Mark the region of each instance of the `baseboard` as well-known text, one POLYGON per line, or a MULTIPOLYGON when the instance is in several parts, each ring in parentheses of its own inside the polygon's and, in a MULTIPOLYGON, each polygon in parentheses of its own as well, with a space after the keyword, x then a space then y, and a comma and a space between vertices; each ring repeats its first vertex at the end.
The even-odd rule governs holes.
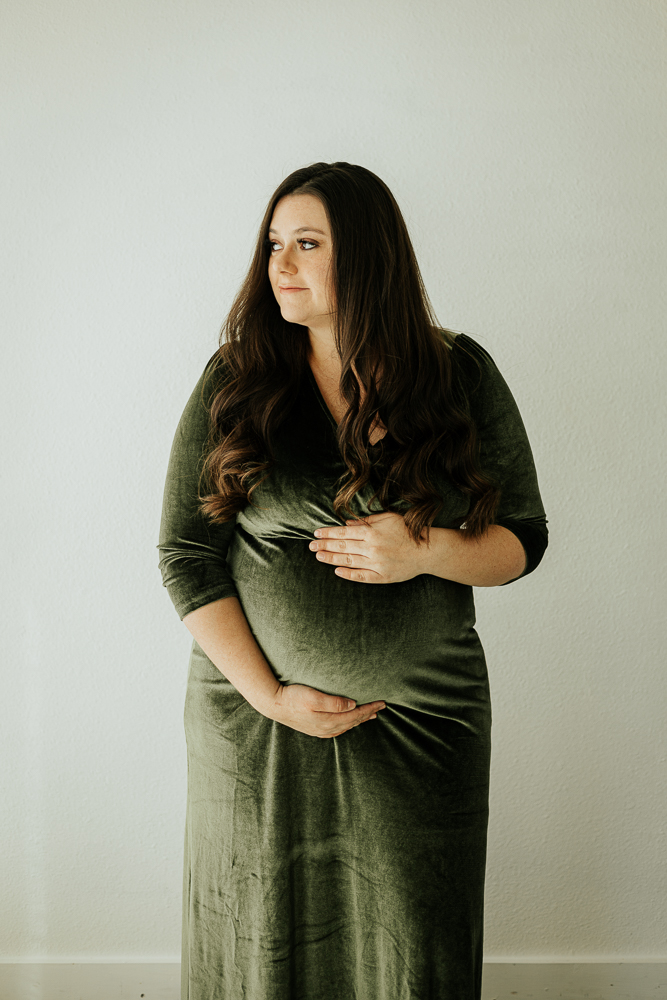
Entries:
POLYGON ((558 956, 554 955, 544 956, 484 956, 484 964, 518 964, 522 965, 545 964, 600 964, 604 965, 627 964, 662 964, 667 963, 667 956, 620 956, 616 955, 594 956, 558 956))
MULTIPOLYGON (((526 955, 504 956, 484 956, 484 964, 515 964, 522 965, 545 964, 612 964, 667 964, 667 956, 628 956, 616 955, 594 956, 559 956, 555 955, 541 956, 526 955)), ((180 964, 180 956, 161 956, 157 957, 145 956, 85 956, 72 955, 64 957, 32 957, 20 956, 0 957, 0 965, 13 964, 52 965, 67 964, 86 965, 90 964, 109 965, 120 964, 133 965, 151 965, 155 964, 169 966, 180 964)))
MULTIPOLYGON (((667 996, 667 962, 663 959, 653 963, 635 959, 598 963, 588 959, 560 962, 549 960, 513 961, 507 957, 484 963, 482 1000, 524 1000, 548 994, 561 1000, 575 1000, 594 995, 597 1000, 654 1000, 657 993, 667 996)), ((0 1000, 104 1000, 116 1000, 120 996, 149 1000, 180 1000, 180 966, 179 962, 108 960, 102 963, 89 960, 72 961, 61 959, 44 962, 23 959, 13 962, 0 960, 0 1000)))
POLYGON ((562 1000, 582 1000, 587 997, 593 997, 597 1000, 655 1000, 656 994, 667 995, 667 962, 616 961, 603 963, 587 961, 552 962, 485 962, 483 971, 482 1000, 528 1000, 537 996, 562 1000))
POLYGON ((180 963, 136 962, 84 962, 68 963, 61 960, 56 962, 40 963, 23 961, 19 963, 0 962, 0 1000, 86 1000, 117 1000, 122 997, 150 1000, 180 1000, 180 963))
POLYGON ((72 955, 64 957, 28 957, 24 956, 10 957, 0 957, 0 965, 19 965, 26 964, 38 966, 45 965, 143 965, 163 965, 167 966, 180 965, 180 955, 164 957, 124 956, 83 956, 72 955))

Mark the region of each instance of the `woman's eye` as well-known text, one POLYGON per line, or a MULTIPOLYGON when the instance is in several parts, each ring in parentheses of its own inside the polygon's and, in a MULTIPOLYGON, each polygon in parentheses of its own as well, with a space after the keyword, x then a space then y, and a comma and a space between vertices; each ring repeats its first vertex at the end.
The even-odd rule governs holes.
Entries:
MULTIPOLYGON (((297 243, 302 245, 306 243, 311 245, 308 249, 318 246, 317 242, 311 241, 303 238, 297 239, 297 243)), ((269 248, 273 253, 274 245, 278 242, 273 240, 268 239, 265 241, 269 248)))

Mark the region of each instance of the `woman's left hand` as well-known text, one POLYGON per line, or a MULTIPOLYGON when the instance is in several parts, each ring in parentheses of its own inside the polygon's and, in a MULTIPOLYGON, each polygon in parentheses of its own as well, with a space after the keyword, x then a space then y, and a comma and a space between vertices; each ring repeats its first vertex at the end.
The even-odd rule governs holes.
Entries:
POLYGON ((383 512, 360 519, 346 521, 346 526, 334 526, 321 528, 314 532, 316 539, 309 546, 317 559, 338 567, 335 571, 337 575, 349 580, 370 583, 390 583, 406 581, 424 572, 425 541, 418 547, 408 532, 403 516, 393 512, 383 512))

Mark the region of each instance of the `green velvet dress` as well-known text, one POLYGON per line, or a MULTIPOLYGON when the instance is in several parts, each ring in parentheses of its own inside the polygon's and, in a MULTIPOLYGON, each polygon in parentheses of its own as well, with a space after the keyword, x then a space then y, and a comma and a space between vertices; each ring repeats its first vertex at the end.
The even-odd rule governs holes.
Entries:
MULTIPOLYGON (((192 641, 185 703, 188 781, 183 884, 182 1000, 479 1000, 481 993, 484 888, 488 815, 491 714, 487 665, 476 630, 472 587, 424 573, 399 584, 364 584, 339 577, 308 548, 315 528, 345 523, 332 511, 336 480, 346 470, 335 440, 336 424, 308 367, 276 441, 276 466, 235 521, 213 526, 202 519, 196 507, 197 482, 209 420, 203 372, 178 424, 168 466, 159 542, 161 576, 179 617, 220 598, 237 596, 257 641, 278 679, 366 702, 383 699, 388 705, 376 718, 328 740, 308 736, 259 714, 192 641)), ((527 434, 513 396, 488 352, 467 335, 459 334, 451 349, 455 368, 469 388, 469 407, 480 434, 482 465, 500 481, 503 493, 496 521, 516 533, 527 552, 526 576, 537 566, 547 545, 546 520, 527 434), (481 372, 470 361, 461 344, 478 356, 481 372)), ((448 480, 436 480, 444 503, 434 527, 459 527, 469 508, 467 499, 448 480)), ((355 498, 355 514, 365 515, 381 469, 377 462, 372 483, 355 498)))

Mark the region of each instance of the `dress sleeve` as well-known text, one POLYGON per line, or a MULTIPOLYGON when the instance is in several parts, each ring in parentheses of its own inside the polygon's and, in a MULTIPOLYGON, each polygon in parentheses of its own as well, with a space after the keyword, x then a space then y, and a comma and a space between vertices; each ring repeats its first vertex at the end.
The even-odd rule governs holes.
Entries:
POLYGON ((236 526, 236 517, 222 524, 214 524, 203 517, 197 502, 199 477, 202 468, 210 417, 207 407, 212 396, 212 379, 208 377, 215 354, 207 364, 185 407, 176 430, 170 454, 164 490, 158 547, 160 555, 159 564, 163 583, 180 619, 199 607, 225 597, 238 595, 238 591, 226 565, 226 554, 236 526))
MULTIPOLYGON (((466 334, 458 334, 455 345, 459 342, 477 358, 480 368, 468 356, 463 362, 466 378, 471 416, 475 422, 480 440, 480 463, 483 470, 493 476, 501 488, 501 499, 493 523, 507 528, 520 539, 526 554, 526 566, 521 575, 501 585, 506 585, 531 573, 540 563, 548 544, 547 520, 542 502, 531 448, 519 409, 506 382, 489 353, 480 345, 466 334)), ((462 352, 458 350, 457 358, 461 358, 462 352)))

